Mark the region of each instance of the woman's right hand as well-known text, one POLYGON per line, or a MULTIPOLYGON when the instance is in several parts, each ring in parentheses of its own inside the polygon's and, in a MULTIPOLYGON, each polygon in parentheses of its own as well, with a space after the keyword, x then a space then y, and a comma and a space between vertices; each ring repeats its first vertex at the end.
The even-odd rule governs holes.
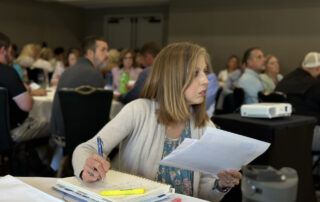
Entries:
POLYGON ((85 166, 84 164, 84 169, 81 175, 82 180, 86 182, 94 182, 98 180, 103 179, 110 168, 111 164, 98 154, 93 154, 91 158, 90 156, 86 161, 85 166))

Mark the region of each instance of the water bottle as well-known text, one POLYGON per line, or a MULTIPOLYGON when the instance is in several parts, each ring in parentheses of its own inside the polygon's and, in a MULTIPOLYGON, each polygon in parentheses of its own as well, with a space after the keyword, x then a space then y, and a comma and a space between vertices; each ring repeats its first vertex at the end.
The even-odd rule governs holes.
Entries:
POLYGON ((45 76, 43 72, 39 72, 37 76, 38 84, 44 89, 46 89, 46 80, 45 76))
POLYGON ((106 78, 105 89, 109 90, 113 90, 113 76, 111 71, 108 71, 105 76, 106 78))
POLYGON ((129 73, 128 73, 124 71, 123 71, 120 76, 120 92, 121 94, 125 94, 127 91, 127 90, 126 86, 130 78, 130 77, 129 73))

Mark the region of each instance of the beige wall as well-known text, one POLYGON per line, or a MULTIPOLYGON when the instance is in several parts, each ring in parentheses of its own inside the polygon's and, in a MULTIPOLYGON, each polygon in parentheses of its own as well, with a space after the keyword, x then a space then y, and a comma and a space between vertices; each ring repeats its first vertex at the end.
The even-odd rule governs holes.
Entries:
POLYGON ((170 2, 169 13, 168 42, 183 41, 190 41, 198 43, 206 47, 211 54, 214 71, 217 72, 225 67, 226 60, 231 54, 235 54, 241 57, 246 49, 253 46, 259 46, 267 54, 271 53, 279 57, 281 68, 281 73, 285 74, 291 71, 299 65, 300 61, 308 51, 320 51, 320 3, 315 0, 307 0, 303 1, 293 0, 289 1, 263 0, 256 1, 246 0, 239 1, 231 0, 220 1, 202 0, 197 2, 189 0, 174 0, 170 2))
MULTIPOLYGON (((158 5, 157 6, 153 6, 125 7, 115 7, 111 8, 93 9, 87 9, 86 12, 86 35, 95 35, 104 36, 104 24, 105 16, 108 15, 115 15, 119 16, 134 15, 149 14, 158 13, 163 14, 165 26, 164 24, 164 40, 166 43, 167 39, 167 30, 168 24, 167 26, 168 18, 167 20, 168 14, 168 6, 162 5, 158 5)), ((113 48, 115 47, 111 47, 109 48, 113 48)))
POLYGON ((6 33, 11 39, 15 43, 19 46, 20 50, 24 44, 34 42, 41 43, 42 41, 46 41, 50 47, 63 46, 67 48, 70 47, 79 47, 84 34, 85 26, 85 17, 84 10, 79 8, 55 4, 53 3, 43 3, 26 0, 0 0, 0 6, 1 10, 0 15, 0 23, 1 27, 0 31, 6 33))

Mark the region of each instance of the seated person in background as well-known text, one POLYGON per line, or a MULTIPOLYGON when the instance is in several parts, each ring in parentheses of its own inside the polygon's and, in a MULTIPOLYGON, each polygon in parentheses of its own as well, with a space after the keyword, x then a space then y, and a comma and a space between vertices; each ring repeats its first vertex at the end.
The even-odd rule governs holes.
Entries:
POLYGON ((278 59, 275 56, 271 55, 269 55, 266 57, 265 68, 265 73, 261 74, 260 75, 261 80, 264 87, 264 92, 269 93, 273 92, 275 88, 278 83, 283 77, 280 73, 279 74, 280 70, 278 59))
POLYGON ((227 63, 227 69, 225 69, 219 72, 218 77, 220 85, 223 86, 226 81, 227 81, 229 74, 230 74, 235 71, 239 68, 239 60, 237 56, 235 55, 233 55, 229 57, 227 63))
POLYGON ((64 145, 64 127, 58 94, 57 93, 59 89, 64 88, 74 88, 78 87, 82 85, 90 85, 97 88, 104 88, 104 81, 102 76, 99 71, 99 67, 105 67, 108 54, 108 46, 104 39, 99 37, 92 36, 86 38, 83 45, 83 49, 85 54, 84 58, 80 58, 77 63, 77 64, 67 69, 62 75, 59 81, 56 92, 54 98, 52 110, 51 123, 51 132, 55 139, 57 143, 64 145))
MULTIPOLYGON (((51 49, 49 48, 42 48, 39 54, 39 56, 37 60, 32 64, 30 68, 31 70, 35 69, 39 69, 43 70, 44 74, 44 80, 41 82, 45 82, 48 86, 49 84, 49 76, 48 74, 53 72, 54 68, 53 67, 49 61, 53 58, 53 53, 51 49)), ((41 85, 43 85, 42 83, 41 85)), ((38 76, 39 78, 39 75, 38 76)))
POLYGON ((296 114, 311 116, 317 118, 317 125, 314 130, 314 133, 312 149, 316 151, 320 151, 320 80, 316 78, 320 75, 320 53, 314 52, 309 52, 305 57, 302 63, 301 68, 298 68, 284 77, 278 84, 274 90, 283 92, 287 94, 287 101, 292 104, 296 114))
MULTIPOLYGON (((29 86, 35 86, 33 85, 27 85, 25 81, 24 84, 24 85, 29 93, 33 96, 45 96, 47 94, 45 90, 38 85, 36 85, 35 84, 36 88, 32 88, 29 86)), ((13 67, 17 72, 18 74, 20 79, 23 80, 23 72, 19 64, 15 63, 14 59, 16 55, 16 50, 13 51, 13 47, 11 52, 12 59, 11 62, 10 60, 8 65, 13 67)), ((28 78, 24 79, 27 80, 29 84, 28 78)))
POLYGON ((241 66, 240 66, 241 68, 235 71, 228 75, 228 79, 227 80, 224 84, 220 95, 217 101, 216 105, 216 109, 221 110, 223 109, 223 105, 224 99, 225 96, 231 93, 233 93, 234 88, 238 86, 238 82, 244 71, 245 71, 246 65, 242 62, 241 66))
POLYGON ((18 48, 16 44, 12 44, 12 48, 11 50, 13 59, 11 63, 10 62, 9 66, 13 66, 13 67, 17 72, 19 76, 21 79, 22 81, 23 77, 23 73, 21 67, 17 64, 15 62, 16 58, 17 60, 18 52, 18 48))
POLYGON ((16 60, 15 59, 15 64, 17 64, 21 67, 23 74, 23 80, 24 82, 28 82, 29 80, 27 72, 27 68, 31 67, 31 66, 34 62, 36 59, 36 55, 37 55, 36 51, 35 44, 28 44, 24 46, 20 54, 16 60))
MULTIPOLYGON (((69 50, 67 56, 67 60, 66 67, 70 67, 76 64, 78 60, 80 57, 80 50, 76 48, 73 48, 69 50)), ((60 78, 62 74, 65 70, 65 67, 63 66, 57 66, 55 69, 51 79, 51 83, 54 87, 55 86, 57 85, 60 78)))
POLYGON ((62 47, 56 47, 54 50, 54 58, 52 58, 50 62, 52 65, 54 69, 54 70, 59 67, 64 67, 65 59, 65 49, 62 47))
POLYGON ((122 142, 119 154, 119 170, 136 175, 141 175, 146 178, 170 184, 174 187, 177 193, 218 201, 223 197, 227 190, 238 184, 242 176, 237 170, 219 171, 218 176, 217 186, 213 189, 216 179, 212 175, 159 165, 159 161, 174 150, 186 138, 192 138, 199 139, 204 133, 207 126, 215 127, 206 114, 206 91, 209 82, 207 78, 206 73, 210 67, 210 59, 205 48, 189 43, 175 43, 167 46, 158 54, 142 91, 139 99, 127 104, 117 116, 108 123, 104 127, 95 137, 80 145, 74 150, 72 162, 75 174, 86 182, 93 182, 104 178, 110 167, 110 163, 97 154, 97 136, 100 136, 103 142, 103 152, 106 157, 112 149, 122 142))
POLYGON ((249 48, 244 54, 243 61, 246 66, 246 70, 245 71, 240 78, 238 82, 238 87, 243 89, 245 94, 245 104, 258 103, 258 92, 264 90, 259 74, 264 71, 265 67, 265 60, 263 52, 258 48, 249 48))
POLYGON ((135 60, 136 66, 141 68, 143 69, 145 68, 143 60, 143 57, 140 51, 141 50, 135 50, 135 60))
POLYGON ((209 117, 212 117, 213 115, 216 103, 216 98, 217 92, 219 88, 219 84, 218 79, 214 73, 211 73, 207 75, 209 82, 207 90, 206 99, 206 110, 209 117))
POLYGON ((106 77, 106 73, 111 71, 113 68, 118 67, 119 67, 120 57, 120 53, 119 51, 115 49, 111 49, 110 51, 109 49, 109 53, 107 62, 107 66, 104 68, 103 68, 100 70, 104 78, 106 77))
POLYGON ((12 60, 10 40, 4 33, 0 33, 0 86, 4 87, 8 90, 9 102, 9 107, 10 125, 11 135, 14 142, 19 142, 46 136, 49 136, 49 124, 45 121, 40 120, 35 117, 28 116, 33 106, 33 100, 30 94, 14 69, 8 65, 12 60))
POLYGON ((238 86, 238 82, 240 78, 244 72, 246 68, 246 64, 244 63, 243 62, 240 69, 238 69, 230 74, 229 74, 228 78, 223 87, 222 94, 224 96, 233 92, 233 89, 238 86))
POLYGON ((126 104, 138 98, 143 87, 150 72, 154 59, 160 50, 160 49, 159 45, 154 42, 146 42, 142 47, 140 51, 143 57, 144 66, 146 67, 140 74, 132 89, 131 89, 125 94, 123 94, 118 97, 113 97, 123 104, 126 104))
POLYGON ((123 49, 120 54, 120 63, 119 67, 116 67, 111 70, 112 71, 113 81, 113 89, 123 94, 127 92, 127 87, 126 87, 129 81, 131 81, 135 82, 142 71, 143 70, 139 67, 135 67, 135 59, 134 52, 131 50, 127 49, 123 49))

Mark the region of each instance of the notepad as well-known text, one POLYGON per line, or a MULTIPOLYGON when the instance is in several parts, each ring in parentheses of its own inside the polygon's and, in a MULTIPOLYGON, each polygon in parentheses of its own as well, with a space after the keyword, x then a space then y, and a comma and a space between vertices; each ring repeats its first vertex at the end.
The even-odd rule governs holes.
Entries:
POLYGON ((59 179, 58 178, 57 183, 54 187, 62 191, 67 190, 70 194, 70 191, 76 194, 85 199, 85 198, 97 201, 115 202, 116 201, 148 201, 162 195, 169 194, 173 191, 172 190, 169 185, 153 181, 148 179, 125 173, 113 170, 109 170, 106 175, 104 181, 99 180, 99 181, 92 183, 86 183, 79 179, 75 177, 70 177, 59 179), (142 188, 146 189, 146 194, 132 195, 106 196, 101 196, 99 193, 106 190, 113 190, 134 189, 137 188, 142 188))

